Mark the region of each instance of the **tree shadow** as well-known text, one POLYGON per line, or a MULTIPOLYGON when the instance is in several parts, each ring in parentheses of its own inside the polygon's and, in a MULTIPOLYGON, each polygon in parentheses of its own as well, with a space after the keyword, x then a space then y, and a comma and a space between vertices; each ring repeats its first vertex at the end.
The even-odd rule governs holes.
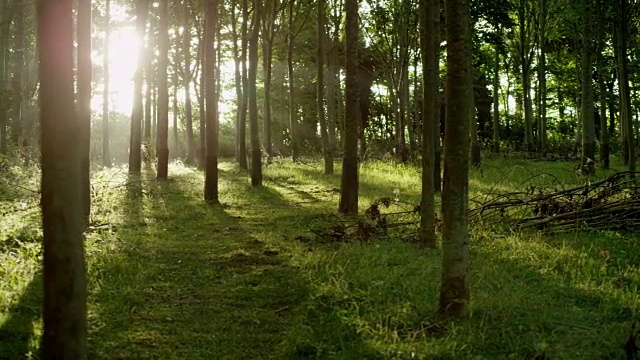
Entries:
POLYGON ((304 213, 300 207, 293 206, 277 192, 267 187, 252 188, 239 180, 234 172, 225 172, 227 191, 243 191, 231 200, 223 197, 223 205, 207 205, 201 198, 201 187, 186 186, 192 178, 176 176, 175 181, 144 182, 141 196, 125 198, 121 203, 124 215, 123 224, 116 235, 120 240, 116 251, 103 257, 94 277, 97 284, 92 294, 95 309, 90 324, 90 347, 94 358, 131 358, 248 359, 287 356, 288 350, 283 346, 287 341, 290 328, 301 321, 300 315, 312 292, 300 270, 275 237, 261 235, 276 229, 285 229, 292 213, 304 213))
POLYGON ((42 301, 42 274, 38 271, 19 298, 14 304, 9 307, 6 320, 0 329, 0 359, 21 359, 28 358, 32 350, 38 346, 35 334, 37 327, 36 322, 40 320, 42 315, 41 305, 42 301))

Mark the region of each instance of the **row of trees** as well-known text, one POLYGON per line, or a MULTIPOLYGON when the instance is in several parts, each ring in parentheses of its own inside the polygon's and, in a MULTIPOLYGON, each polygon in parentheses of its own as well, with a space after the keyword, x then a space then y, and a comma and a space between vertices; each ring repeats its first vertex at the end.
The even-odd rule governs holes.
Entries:
MULTIPOLYGON (((45 278, 43 358, 86 358, 86 319, 84 253, 82 243, 82 232, 88 220, 88 159, 90 84, 91 25, 89 0, 79 1, 76 25, 78 75, 74 77, 74 41, 72 4, 70 0, 38 0, 37 36, 40 67, 40 116, 42 160, 42 196, 44 239, 44 273, 45 278)), ((447 1, 447 100, 443 200, 444 229, 443 234, 444 270, 440 306, 444 314, 458 316, 463 315, 468 296, 467 268, 468 264, 466 212, 468 177, 469 143, 458 139, 468 137, 471 115, 471 51, 469 33, 469 2, 464 0, 447 1)), ((360 122, 358 62, 358 0, 346 0, 345 5, 346 103, 343 133, 344 149, 341 193, 339 211, 348 215, 358 212, 358 126, 360 122)), ((219 5, 216 0, 209 0, 204 5, 204 69, 206 162, 205 201, 217 201, 217 158, 216 56, 215 47, 219 5)), ((423 99, 426 111, 431 110, 428 128, 432 130, 437 119, 437 70, 439 6, 436 0, 425 0, 422 5, 421 38, 425 76, 424 86, 431 91, 423 99)), ((158 136, 158 179, 167 178, 167 150, 165 146, 168 129, 166 84, 159 75, 157 132, 158 136)), ((135 76, 136 98, 131 124, 130 172, 134 175, 140 173, 141 101, 141 66, 135 76)), ((252 154, 252 184, 259 185, 261 156, 257 131, 255 86, 248 86, 248 93, 252 154)), ((249 40, 249 56, 248 81, 255 84, 256 73, 260 2, 256 0, 253 10, 252 35, 249 40)), ((427 186, 425 190, 425 203, 431 203, 430 209, 423 212, 427 225, 423 232, 430 246, 435 242, 433 199, 435 186, 427 186)), ((433 185, 434 146, 436 139, 431 131, 431 145, 425 145, 425 183, 433 185)), ((161 33, 168 30, 162 16, 168 12, 168 0, 160 0, 159 8, 161 33)), ((139 30, 143 30, 145 2, 138 2, 137 7, 139 30)), ((159 54, 161 59, 169 47, 159 44, 159 54)), ((166 64, 161 61, 158 74, 164 75, 166 64)))
MULTIPOLYGON (((475 120, 471 124, 473 164, 479 163, 482 146, 497 152, 506 147, 542 153, 584 150, 584 157, 593 158, 599 147, 601 162, 607 167, 610 152, 620 149, 623 159, 633 167, 637 116, 640 105, 634 84, 640 82, 634 69, 637 65, 637 1, 512 0, 508 1, 471 1, 475 120)), ((270 0, 255 8, 250 1, 229 0, 222 3, 216 28, 216 63, 223 65, 230 61, 234 64, 233 83, 221 83, 216 98, 228 87, 235 88, 237 100, 233 112, 220 114, 222 154, 234 155, 241 166, 248 169, 248 158, 256 156, 257 150, 247 153, 247 147, 258 147, 250 131, 252 122, 265 156, 290 155, 297 160, 304 153, 324 154, 327 163, 342 152, 345 96, 343 0, 330 0, 325 2, 270 0), (249 79, 253 55, 256 59, 256 82, 249 79), (254 83, 257 103, 255 109, 249 101, 254 83)), ((195 0, 186 0, 167 4, 172 10, 165 14, 159 2, 114 3, 135 9, 139 31, 145 40, 144 56, 136 75, 134 119, 141 119, 140 135, 131 127, 133 149, 139 142, 164 157, 168 147, 156 140, 165 138, 165 128, 156 126, 173 113, 173 133, 166 136, 175 144, 172 156, 204 166, 205 133, 204 50, 204 6, 195 0), (158 36, 168 30, 168 36, 158 36)), ((419 156, 421 143, 423 78, 419 37, 415 31, 419 13, 417 0, 369 1, 361 9, 362 30, 358 39, 359 54, 358 83, 360 122, 358 126, 358 154, 362 158, 390 153, 402 161, 419 156)), ((33 9, 26 0, 1 0, 0 33, 1 74, 0 79, 0 149, 28 149, 34 142, 37 79, 34 55, 33 9)), ((113 21, 109 20, 107 3, 93 3, 95 29, 94 51, 104 54, 105 64, 94 64, 94 92, 102 92, 107 106, 109 102, 107 38, 113 21)), ((109 150, 109 114, 106 106, 99 138, 103 139, 103 164, 114 162, 109 150)), ((439 92, 443 97, 446 81, 440 80, 439 92)), ((436 133, 443 135, 442 121, 436 124, 436 133)), ((132 151, 132 161, 137 162, 138 152, 132 151)))

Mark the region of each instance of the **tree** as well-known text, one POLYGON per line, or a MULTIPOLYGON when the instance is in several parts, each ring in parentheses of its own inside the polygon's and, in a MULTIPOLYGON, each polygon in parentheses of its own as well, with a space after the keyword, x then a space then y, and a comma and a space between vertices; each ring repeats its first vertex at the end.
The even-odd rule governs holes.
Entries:
POLYGON ((81 164, 82 168, 81 173, 83 177, 81 180, 83 209, 86 223, 89 223, 91 201, 90 192, 90 143, 91 105, 92 91, 91 87, 92 75, 91 48, 91 0, 78 0, 77 28, 77 108, 80 133, 80 141, 79 146, 81 157, 81 164))
POLYGON ((0 154, 5 154, 7 151, 7 139, 8 141, 7 126, 10 106, 8 106, 9 94, 9 62, 10 58, 9 45, 9 32, 13 17, 13 9, 9 4, 8 0, 0 0, 0 154))
POLYGON ((291 152, 293 161, 297 161, 299 157, 299 148, 297 130, 298 130, 297 107, 295 95, 294 84, 293 52, 295 39, 294 18, 294 6, 295 0, 289 0, 288 23, 288 38, 287 57, 289 86, 289 113, 291 152))
POLYGON ((605 83, 605 72, 603 56, 602 54, 605 49, 605 38, 606 36, 603 11, 603 0, 596 0, 597 18, 597 39, 597 50, 595 50, 597 66, 597 73, 600 119, 600 159, 601 163, 604 168, 609 168, 609 142, 610 144, 607 122, 607 91, 605 83))
POLYGON ((459 317, 464 315, 469 298, 468 264, 469 260, 468 243, 469 239, 467 214, 468 198, 469 142, 460 140, 469 138, 469 114, 473 105, 469 96, 471 80, 470 58, 469 17, 469 0, 449 0, 445 2, 446 20, 447 61, 446 90, 446 124, 444 148, 444 182, 442 196, 443 229, 442 233, 443 253, 443 268, 439 307, 441 313, 446 316, 459 317))
POLYGON ((158 100, 157 149, 158 164, 157 167, 157 179, 167 179, 168 175, 168 160, 169 156, 168 139, 168 125, 169 121, 168 116, 169 107, 168 84, 168 59, 169 55, 168 18, 168 0, 160 0, 159 13, 159 25, 158 29, 159 37, 158 68, 158 100))
POLYGON ((436 243, 435 224, 434 180, 435 144, 436 139, 435 128, 435 122, 440 120, 436 116, 436 100, 439 95, 438 82, 438 72, 439 60, 436 56, 439 45, 439 36, 435 35, 437 30, 435 17, 439 15, 439 0, 421 0, 420 5, 420 42, 422 57, 423 96, 422 103, 423 122, 422 127, 422 185, 420 235, 420 242, 429 247, 435 247, 436 243))
POLYGON ((184 112, 185 116, 186 136, 186 140, 187 152, 185 162, 190 165, 194 165, 195 152, 193 125, 191 91, 191 41, 192 37, 190 27, 190 3, 188 0, 184 0, 183 9, 183 50, 184 67, 183 74, 183 80, 185 95, 184 112))
POLYGON ((75 105, 74 90, 72 0, 39 0, 37 38, 39 51, 41 144, 42 186, 41 195, 44 254, 43 258, 44 290, 42 352, 42 359, 87 359, 86 341, 86 290, 83 239, 82 167, 79 142, 81 137, 75 105))
POLYGON ((615 24, 614 49, 616 54, 618 83, 620 98, 620 117, 623 157, 631 172, 636 170, 636 153, 633 123, 631 117, 631 99, 629 85, 628 62, 627 39, 630 25, 629 6, 627 0, 616 0, 616 13, 615 24))
MULTIPOLYGON (((245 18, 241 26, 242 43, 240 51, 238 48, 238 38, 236 8, 237 1, 235 0, 231 4, 230 15, 231 13, 231 25, 232 49, 234 60, 234 74, 236 93, 236 108, 235 131, 235 143, 236 161, 242 169, 247 169, 246 148, 245 142, 246 120, 246 103, 244 100, 243 74, 241 72, 241 65, 246 70, 244 59, 246 58, 246 48, 245 43, 246 31, 245 18)), ((243 9, 245 5, 243 0, 243 9)))
POLYGON ((595 140, 594 117, 593 91, 592 78, 592 53, 593 49, 592 44, 593 39, 592 28, 592 0, 582 0, 583 10, 583 30, 582 53, 582 67, 581 65, 582 81, 581 110, 582 128, 582 161, 583 169, 592 172, 595 168, 585 166, 588 161, 594 161, 595 157, 595 140))
POLYGON ((25 66, 25 59, 24 55, 25 49, 25 8, 26 4, 24 0, 16 0, 14 3, 14 46, 13 50, 14 54, 13 62, 14 68, 12 83, 13 90, 11 95, 12 101, 11 140, 15 146, 19 146, 22 136, 27 134, 22 134, 23 116, 23 89, 25 66))
POLYGON ((204 57, 203 71, 205 71, 205 102, 206 124, 206 148, 205 188, 204 197, 205 201, 214 203, 218 202, 218 129, 216 95, 216 70, 217 66, 216 57, 216 53, 214 45, 215 41, 216 30, 218 26, 218 0, 207 0, 205 4, 205 27, 204 42, 205 46, 204 57))
POLYGON ((110 25, 111 18, 110 13, 110 0, 105 0, 105 26, 103 63, 104 82, 103 95, 103 111, 102 115, 103 121, 103 125, 102 129, 103 133, 103 143, 102 154, 103 166, 107 167, 111 167, 111 158, 109 150, 109 117, 110 81, 109 76, 110 72, 109 65, 109 46, 111 26, 110 25))
POLYGON ((359 112, 358 63, 358 37, 359 29, 358 25, 359 17, 358 9, 359 5, 358 0, 345 0, 345 11, 346 15, 345 32, 345 66, 346 78, 345 82, 346 94, 346 111, 344 125, 344 149, 342 169, 340 193, 339 212, 343 214, 358 214, 358 194, 359 190, 358 169, 358 134, 359 112))
MULTIPOLYGON (((143 80, 142 65, 139 61, 134 76, 134 95, 131 119, 130 143, 129 150, 129 173, 134 174, 141 174, 141 139, 143 110, 142 97, 142 82, 143 80)), ((146 19, 148 11, 148 0, 140 0, 136 2, 136 29, 140 37, 144 39, 146 23, 146 19)))
POLYGON ((260 186, 262 183, 262 156, 260 144, 258 122, 257 92, 256 87, 258 60, 258 44, 260 29, 261 10, 262 0, 255 0, 254 3, 251 32, 249 40, 249 58, 248 81, 249 120, 251 147, 251 184, 254 186, 260 186))
POLYGON ((318 16, 317 25, 317 41, 318 41, 316 57, 317 61, 317 78, 316 82, 317 88, 317 105, 318 121, 320 125, 322 146, 324 158, 324 174, 333 174, 333 156, 331 146, 329 142, 329 138, 327 126, 327 120, 325 116, 324 99, 324 58, 325 54, 324 39, 326 35, 325 24, 325 7, 324 0, 317 0, 317 7, 318 16))

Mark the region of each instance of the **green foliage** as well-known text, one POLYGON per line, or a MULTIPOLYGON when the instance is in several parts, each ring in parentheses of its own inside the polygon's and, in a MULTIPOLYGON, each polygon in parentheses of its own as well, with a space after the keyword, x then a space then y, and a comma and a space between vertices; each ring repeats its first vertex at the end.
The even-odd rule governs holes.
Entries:
MULTIPOLYGON (((221 205, 209 206, 201 201, 203 175, 198 171, 175 164, 171 168, 172 180, 157 182, 152 171, 139 178, 130 178, 123 167, 94 173, 92 223, 86 234, 89 282, 90 358, 176 358, 391 359, 532 358, 544 355, 554 359, 599 358, 623 358, 623 347, 640 305, 636 291, 640 284, 639 253, 635 234, 577 231, 549 237, 537 232, 515 233, 493 224, 475 224, 472 235, 472 300, 469 318, 454 323, 436 316, 441 254, 399 241, 380 239, 368 244, 314 242, 307 225, 320 216, 336 210, 339 175, 323 176, 321 162, 276 160, 265 168, 265 187, 251 188, 245 173, 229 163, 221 163, 221 205)), ((36 199, 32 206, 3 218, 0 236, 0 358, 35 357, 42 325, 40 318, 40 252, 39 213, 36 199)), ((481 198, 494 191, 510 191, 532 177, 536 186, 549 187, 578 185, 586 179, 576 176, 574 164, 486 158, 482 169, 471 170, 471 199, 481 198)), ((416 204, 420 195, 419 167, 385 162, 373 162, 361 164, 361 212, 376 199, 387 196, 416 204)), ((26 191, 1 200, 4 208, 35 200, 38 194, 26 191)), ((599 169, 596 178, 606 175, 599 169)), ((37 178, 36 172, 24 178, 37 178)))

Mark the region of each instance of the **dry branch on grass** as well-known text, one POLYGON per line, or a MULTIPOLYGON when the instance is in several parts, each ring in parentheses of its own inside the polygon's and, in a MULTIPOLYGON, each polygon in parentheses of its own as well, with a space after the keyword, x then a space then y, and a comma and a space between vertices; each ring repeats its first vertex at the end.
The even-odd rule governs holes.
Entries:
POLYGON ((621 172, 595 182, 588 182, 583 185, 568 189, 556 190, 542 189, 526 183, 523 190, 490 196, 489 200, 478 202, 469 212, 470 220, 497 220, 516 229, 533 228, 553 232, 562 232, 578 227, 600 230, 634 230, 640 227, 640 188, 636 180, 638 172, 621 172))

